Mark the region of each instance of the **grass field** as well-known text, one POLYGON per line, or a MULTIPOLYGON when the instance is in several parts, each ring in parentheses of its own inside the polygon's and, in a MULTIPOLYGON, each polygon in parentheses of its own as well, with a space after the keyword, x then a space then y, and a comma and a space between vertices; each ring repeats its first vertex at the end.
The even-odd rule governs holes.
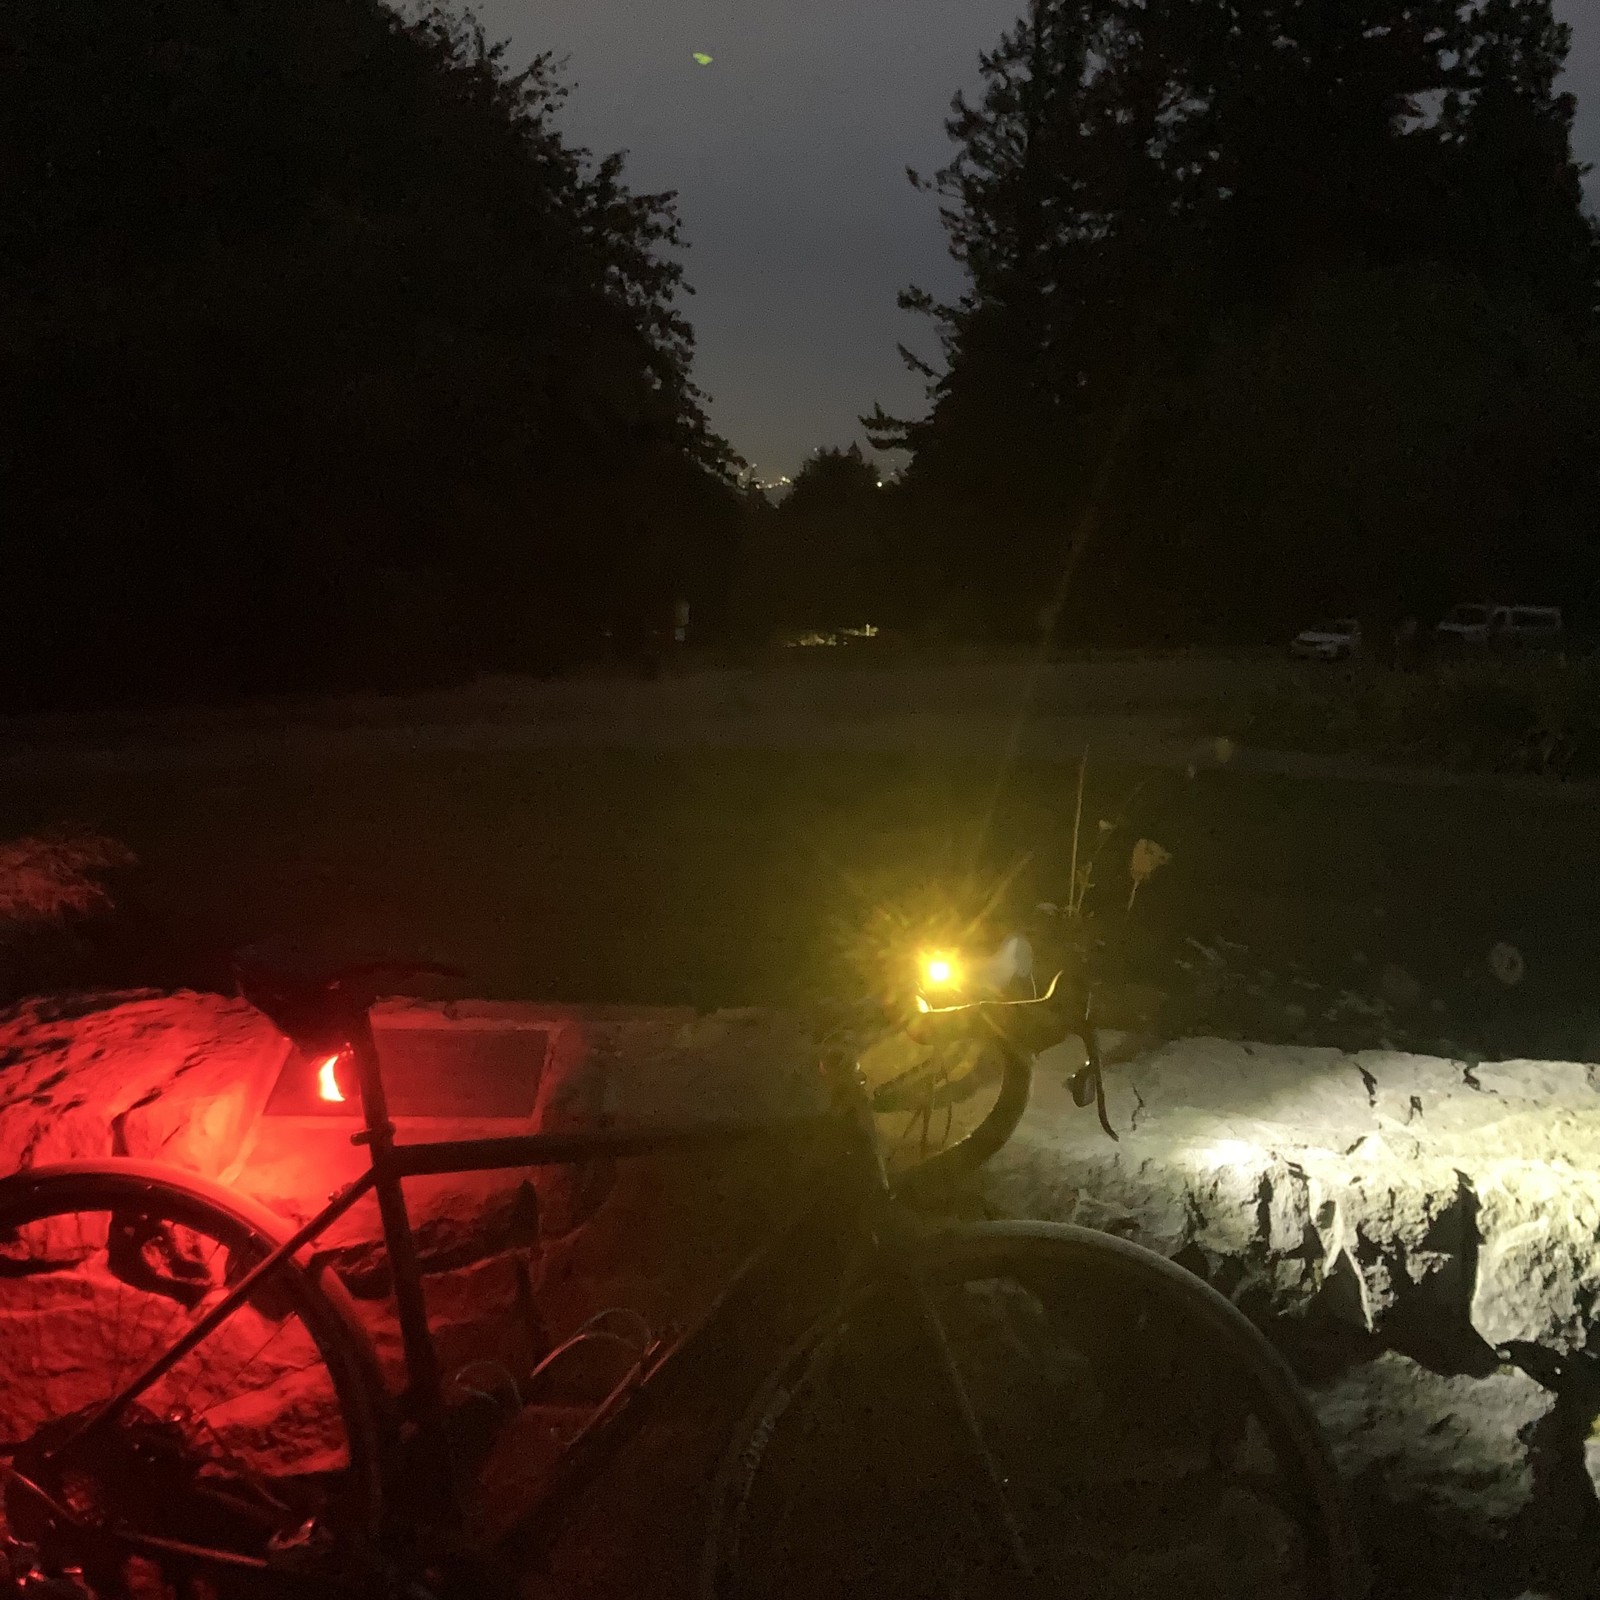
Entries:
MULTIPOLYGON (((857 981, 841 964, 836 931, 897 885, 977 864, 999 869, 1031 852, 1012 897, 1018 908, 1065 897, 1075 774, 1066 765, 1021 765, 998 782, 994 764, 945 756, 539 750, 496 754, 441 753, 188 772, 57 773, 8 782, 0 822, 7 835, 67 821, 104 829, 139 855, 88 975, 99 981, 225 983, 227 951, 259 937, 291 937, 329 954, 379 950, 454 959, 469 968, 478 995, 714 1005, 794 1002, 857 981)), ((1164 998, 1146 1018, 1159 1032, 1215 1027, 1320 1038, 1316 1001, 1304 1025, 1275 1016, 1289 984, 1372 990, 1385 963, 1399 963, 1420 985, 1409 1035, 1441 1034, 1488 1053, 1586 1051, 1600 1041, 1600 1009, 1591 1000, 1600 966, 1600 840, 1591 806, 1548 797, 1207 771, 1194 775, 1095 765, 1084 810, 1089 833, 1143 783, 1100 868, 1106 967, 1119 981, 1164 998), (1242 973, 1274 978, 1260 1016, 1234 1016, 1245 990, 1219 999, 1191 939, 1216 950, 1219 935, 1242 973), (1141 834, 1161 842, 1174 860, 1146 884, 1124 925, 1127 849, 1141 834), (1486 954, 1498 940, 1517 945, 1527 977, 1512 989, 1490 976, 1486 954)))

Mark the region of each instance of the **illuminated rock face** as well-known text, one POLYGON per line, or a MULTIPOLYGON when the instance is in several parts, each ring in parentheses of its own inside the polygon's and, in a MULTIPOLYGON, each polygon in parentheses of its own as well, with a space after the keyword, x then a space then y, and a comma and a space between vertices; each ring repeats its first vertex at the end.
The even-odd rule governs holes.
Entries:
POLYGON ((0 1173, 61 1161, 121 1156, 163 1160, 215 1177, 229 1167, 261 1109, 287 1053, 286 1041, 247 1003, 213 995, 136 993, 30 1001, 0 1020, 0 1173))
MULTIPOLYGON (((353 1102, 289 1116, 272 1110, 283 1073, 309 1070, 263 1017, 243 1002, 209 994, 102 996, 33 1003, 0 1020, 0 1173, 61 1161, 127 1156, 162 1161, 219 1179, 293 1225, 306 1221, 366 1166, 353 1102)), ((484 1360, 521 1373, 602 1303, 636 1305, 659 1324, 711 1289, 771 1224, 772 1212, 753 1192, 784 1189, 781 1162, 773 1159, 755 1183, 737 1162, 698 1157, 453 1174, 409 1180, 405 1190, 424 1268, 432 1324, 446 1371, 484 1360)), ((814 1050, 793 1019, 742 1010, 702 1016, 688 1009, 459 1003, 446 1007, 396 1000, 374 1008, 380 1055, 404 1059, 418 1116, 397 1115, 398 1137, 407 1142, 594 1127, 609 1119, 628 1123, 781 1115, 817 1091, 814 1050), (526 1038, 526 1096, 462 1081, 488 1064, 502 1078, 514 1068, 517 1038, 526 1038), (516 1117, 448 1114, 514 1105, 527 1108, 516 1117), (483 1048, 486 1031, 506 1035, 493 1051, 483 1048)), ((317 1242, 352 1292, 386 1371, 398 1382, 402 1361, 376 1204, 369 1195, 317 1242)), ((62 1278, 82 1298, 76 1267, 62 1278)), ((99 1396, 92 1381, 81 1403, 99 1396)))
POLYGON ((1106 1228, 1183 1260, 1260 1317, 1290 1319, 1302 1337, 1318 1338, 1335 1373, 1312 1392, 1344 1465, 1391 1509, 1404 1509, 1444 1549, 1467 1529, 1504 1536, 1527 1524, 1550 1532, 1542 1497, 1563 1503, 1567 1537, 1594 1507, 1582 1442, 1600 1401, 1572 1356, 1600 1346, 1600 1094, 1585 1063, 1511 1061, 1476 1065, 1395 1053, 1252 1045, 1216 1040, 1177 1041, 1106 1069, 1108 1112, 1121 1141, 1114 1144, 1072 1100, 1063 1080, 1084 1059, 1076 1038, 1041 1059, 1033 1100, 1019 1131, 984 1173, 986 1196, 1006 1212, 1106 1228))
MULTIPOLYGON (((1583 1391, 1584 1351, 1600 1341, 1600 1097, 1584 1064, 1522 1061, 1468 1066, 1433 1058, 1190 1040, 1157 1048, 1106 1070, 1113 1144, 1064 1085, 1082 1055, 1074 1040, 1041 1059, 1028 1115, 981 1181, 999 1211, 1087 1224, 1142 1241, 1198 1270, 1269 1325, 1317 1346, 1313 1395, 1341 1461, 1368 1503, 1376 1542, 1394 1538, 1396 1557, 1476 1570, 1498 1549, 1512 1573, 1533 1571, 1518 1551, 1550 1550, 1597 1510, 1585 1457, 1600 1478, 1600 1445, 1584 1443, 1600 1399, 1583 1391)), ((776 1152, 423 1179, 407 1186, 428 1272, 427 1290, 447 1369, 484 1360, 520 1372, 598 1306, 632 1305, 656 1326, 691 1313, 793 1202, 793 1177, 776 1152)), ((216 1174, 291 1220, 307 1217, 362 1165, 348 1119, 262 1116, 285 1059, 283 1041, 245 1004, 216 997, 139 995, 36 1004, 0 1021, 0 1161, 6 1167, 123 1153, 216 1174)), ((766 1013, 464 1004, 446 1011, 394 1001, 375 1018, 381 1028, 517 1025, 546 1036, 529 1102, 535 1127, 790 1115, 819 1108, 815 1043, 796 1019, 766 1013)), ((400 1360, 371 1206, 353 1212, 327 1242, 392 1373, 400 1360)), ((403 1138, 448 1137, 492 1130, 462 1119, 405 1124, 403 1138)), ((609 1377, 569 1373, 574 1390, 609 1377)))
POLYGON ((1600 1325, 1600 1097, 1584 1063, 1513 1061, 1477 1065, 1393 1053, 1250 1045, 1216 1040, 1182 1040, 1106 1070, 1108 1110, 1121 1142, 1111 1143, 1065 1090, 1064 1076, 1082 1060, 1075 1039, 1041 1060, 1032 1103, 1021 1128, 984 1174, 986 1190, 1009 1210, 1104 1227, 1173 1255, 1185 1252, 1208 1272, 1283 1313, 1317 1312, 1379 1337, 1425 1316, 1438 1335, 1481 1353, 1523 1342, 1564 1355, 1583 1348, 1600 1325))

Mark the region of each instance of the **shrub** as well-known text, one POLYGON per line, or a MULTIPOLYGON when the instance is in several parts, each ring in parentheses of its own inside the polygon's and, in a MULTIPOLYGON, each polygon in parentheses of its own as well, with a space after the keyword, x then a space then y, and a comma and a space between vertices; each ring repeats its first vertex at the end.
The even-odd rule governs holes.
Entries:
POLYGON ((1229 708, 1226 731, 1256 747, 1365 755, 1373 758, 1439 764, 1466 771, 1533 772, 1568 777, 1600 775, 1600 661, 1554 657, 1440 664, 1423 673, 1398 673, 1366 665, 1337 673, 1284 672, 1258 693, 1229 708))
POLYGON ((0 923, 23 927, 62 922, 67 918, 111 909, 112 901, 103 877, 115 869, 135 864, 133 854, 118 841, 95 833, 65 831, 0 842, 0 923))

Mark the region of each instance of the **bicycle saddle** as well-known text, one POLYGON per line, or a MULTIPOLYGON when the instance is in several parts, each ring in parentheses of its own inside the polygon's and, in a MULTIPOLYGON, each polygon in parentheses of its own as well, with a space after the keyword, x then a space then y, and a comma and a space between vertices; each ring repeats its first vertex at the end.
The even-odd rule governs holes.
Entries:
POLYGON ((387 958, 328 967, 282 947, 259 945, 241 950, 234 955, 233 967, 241 996, 270 1019, 305 1054, 343 1050, 349 1043, 352 1027, 379 995, 378 978, 403 981, 421 976, 462 977, 461 969, 432 962, 387 958))

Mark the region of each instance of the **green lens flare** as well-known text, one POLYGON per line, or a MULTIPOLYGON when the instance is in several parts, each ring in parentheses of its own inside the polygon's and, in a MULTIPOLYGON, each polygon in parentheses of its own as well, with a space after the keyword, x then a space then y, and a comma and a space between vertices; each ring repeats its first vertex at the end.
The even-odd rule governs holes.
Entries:
POLYGON ((698 51, 693 53, 693 60, 700 65, 705 66, 712 64, 713 58, 710 54, 698 51))

